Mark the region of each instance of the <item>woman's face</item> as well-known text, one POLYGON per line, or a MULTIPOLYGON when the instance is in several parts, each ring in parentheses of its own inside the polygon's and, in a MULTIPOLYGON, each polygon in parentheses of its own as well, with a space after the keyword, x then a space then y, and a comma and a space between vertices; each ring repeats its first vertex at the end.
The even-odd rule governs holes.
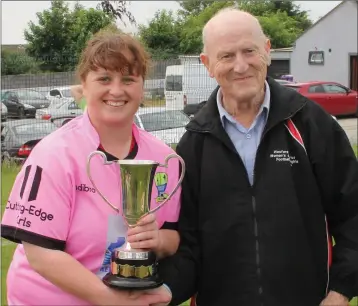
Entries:
POLYGON ((86 77, 82 82, 83 90, 83 94, 86 100, 89 115, 92 121, 108 125, 120 125, 133 122, 133 118, 143 98, 143 79, 141 76, 125 75, 120 72, 114 71, 110 71, 100 68, 98 70, 89 72, 86 77))

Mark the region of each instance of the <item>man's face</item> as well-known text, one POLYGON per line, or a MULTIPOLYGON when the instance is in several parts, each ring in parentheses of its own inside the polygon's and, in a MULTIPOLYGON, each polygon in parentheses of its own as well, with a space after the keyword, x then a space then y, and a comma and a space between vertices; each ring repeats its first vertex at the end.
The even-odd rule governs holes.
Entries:
POLYGON ((270 41, 254 32, 249 26, 245 27, 238 27, 227 27, 222 30, 218 29, 208 34, 206 49, 206 53, 201 55, 201 59, 207 68, 211 77, 215 78, 222 89, 224 95, 236 100, 245 100, 253 98, 264 88, 264 82, 267 74, 267 70, 270 48, 270 41))

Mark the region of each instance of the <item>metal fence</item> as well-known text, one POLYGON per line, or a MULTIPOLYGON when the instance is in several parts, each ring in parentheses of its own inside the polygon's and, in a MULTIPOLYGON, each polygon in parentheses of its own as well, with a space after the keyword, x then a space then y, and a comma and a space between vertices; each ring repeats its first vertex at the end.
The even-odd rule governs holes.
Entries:
MULTIPOLYGON (((70 92, 70 86, 74 85, 79 83, 73 70, 65 72, 43 72, 8 75, 2 75, 1 82, 1 95, 2 105, 1 116, 2 122, 1 129, 2 157, 6 159, 17 159, 22 160, 26 158, 38 141, 67 123, 74 117, 81 115, 83 111, 74 100, 70 92)), ((200 62, 198 55, 186 58, 153 62, 150 68, 148 76, 144 84, 144 98, 134 120, 136 124, 162 140, 169 145, 174 145, 179 141, 185 130, 185 126, 195 112, 199 103, 206 100, 217 85, 216 81, 208 76, 206 69, 200 62)))

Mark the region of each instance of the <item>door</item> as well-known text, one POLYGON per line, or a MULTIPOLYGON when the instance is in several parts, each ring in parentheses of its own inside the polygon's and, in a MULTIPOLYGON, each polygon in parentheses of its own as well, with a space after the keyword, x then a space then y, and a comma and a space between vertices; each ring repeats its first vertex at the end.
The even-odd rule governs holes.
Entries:
POLYGON ((19 100, 17 95, 13 92, 6 92, 5 95, 4 103, 5 103, 8 109, 8 115, 15 116, 13 115, 18 116, 19 114, 18 109, 23 105, 19 103, 19 100))
POLYGON ((350 58, 350 88, 353 90, 358 91, 358 55, 351 55, 350 58))
POLYGON ((307 97, 318 104, 329 113, 333 115, 334 109, 333 101, 328 100, 326 92, 324 86, 321 84, 317 84, 313 85, 310 85, 307 90, 307 97))
POLYGON ((324 84, 323 86, 325 90, 326 94, 327 103, 331 106, 333 111, 330 113, 333 115, 345 115, 354 114, 356 109, 356 99, 355 95, 350 94, 349 90, 346 88, 337 84, 324 84))
POLYGON ((270 66, 268 66, 268 75, 273 78, 278 79, 280 79, 281 76, 284 75, 290 74, 290 61, 288 60, 272 60, 270 66))
POLYGON ((165 86, 165 92, 166 108, 169 109, 178 109, 182 110, 184 106, 183 80, 182 75, 169 75, 166 77, 165 86))

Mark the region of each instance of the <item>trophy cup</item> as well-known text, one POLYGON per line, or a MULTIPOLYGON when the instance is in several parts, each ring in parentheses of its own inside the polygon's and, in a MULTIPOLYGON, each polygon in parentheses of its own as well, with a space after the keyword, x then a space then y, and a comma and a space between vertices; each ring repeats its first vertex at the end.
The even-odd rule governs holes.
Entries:
MULTIPOLYGON (((176 154, 171 154, 166 157, 164 165, 152 160, 125 160, 107 161, 106 155, 100 151, 94 151, 89 156, 87 162, 87 174, 93 186, 104 201, 116 211, 121 213, 128 227, 135 227, 140 219, 146 215, 155 212, 168 202, 178 189, 183 179, 185 172, 185 164, 182 158, 176 154), (92 177, 90 168, 91 160, 96 155, 102 156, 104 165, 118 164, 120 171, 121 180, 122 198, 121 209, 113 205, 108 200, 97 188, 92 177), (168 161, 173 158, 177 158, 181 164, 181 174, 176 186, 170 194, 161 203, 150 211, 151 196, 154 177, 158 167, 168 167, 168 161)), ((117 289, 121 289, 142 290, 155 288, 161 286, 163 282, 157 272, 157 259, 154 251, 132 249, 127 240, 122 246, 114 250, 111 255, 111 265, 110 272, 105 275, 103 282, 108 286, 117 289)))

